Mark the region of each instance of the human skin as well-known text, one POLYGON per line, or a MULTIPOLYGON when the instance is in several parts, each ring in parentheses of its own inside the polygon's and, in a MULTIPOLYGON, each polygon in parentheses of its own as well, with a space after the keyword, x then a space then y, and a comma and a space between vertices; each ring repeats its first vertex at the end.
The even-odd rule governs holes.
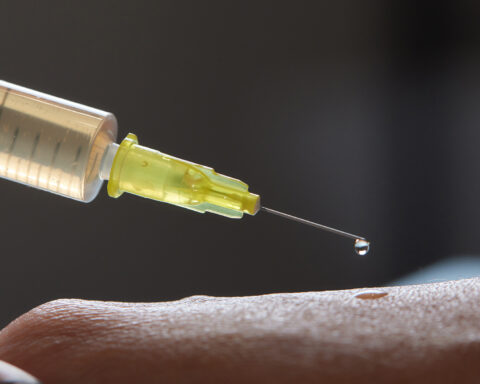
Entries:
POLYGON ((73 300, 57 300, 38 307, 17 319, 0 332, 0 358, 38 377, 44 384, 179 383, 480 383, 480 278, 426 285, 381 288, 387 295, 367 295, 367 300, 356 297, 365 289, 225 298, 198 296, 171 302, 142 304, 73 300))

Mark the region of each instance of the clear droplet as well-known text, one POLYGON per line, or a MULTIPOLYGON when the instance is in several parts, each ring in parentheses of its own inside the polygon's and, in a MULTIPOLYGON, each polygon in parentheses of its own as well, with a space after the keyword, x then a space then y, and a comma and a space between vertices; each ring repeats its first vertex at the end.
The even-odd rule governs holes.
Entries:
POLYGON ((369 252, 370 244, 368 241, 361 239, 356 239, 355 242, 354 247, 355 251, 357 254, 362 256, 367 254, 369 252))
POLYGON ((355 294, 355 297, 360 299, 367 300, 372 300, 380 298, 385 296, 389 294, 385 291, 379 290, 366 290, 355 294))

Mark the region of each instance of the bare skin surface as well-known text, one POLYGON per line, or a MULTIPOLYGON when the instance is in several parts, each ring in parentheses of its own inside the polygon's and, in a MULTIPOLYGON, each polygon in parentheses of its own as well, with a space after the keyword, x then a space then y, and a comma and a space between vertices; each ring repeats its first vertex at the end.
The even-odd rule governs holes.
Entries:
POLYGON ((229 298, 193 297, 173 302, 141 304, 72 300, 57 300, 36 308, 16 320, 0 332, 0 358, 21 368, 39 378, 45 384, 178 383, 480 383, 480 278, 427 285, 382 288, 377 292, 354 296, 368 289, 229 298))

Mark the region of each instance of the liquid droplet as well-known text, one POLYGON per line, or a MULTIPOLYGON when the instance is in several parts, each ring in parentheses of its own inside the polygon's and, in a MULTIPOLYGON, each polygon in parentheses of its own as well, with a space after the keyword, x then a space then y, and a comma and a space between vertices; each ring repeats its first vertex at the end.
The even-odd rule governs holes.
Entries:
POLYGON ((357 254, 362 256, 367 254, 369 251, 370 246, 370 242, 367 241, 362 239, 356 239, 355 242, 354 247, 355 251, 357 254))
POLYGON ((389 294, 385 291, 379 290, 368 290, 355 294, 355 298, 367 300, 372 299, 377 299, 385 296, 389 294))

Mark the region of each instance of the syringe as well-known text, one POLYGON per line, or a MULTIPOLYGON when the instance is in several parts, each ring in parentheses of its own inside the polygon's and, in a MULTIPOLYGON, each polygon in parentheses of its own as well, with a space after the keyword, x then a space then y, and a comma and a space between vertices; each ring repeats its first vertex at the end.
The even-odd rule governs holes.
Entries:
POLYGON ((255 215, 261 208, 265 211, 347 237, 356 239, 355 250, 362 255, 368 252, 369 244, 364 238, 264 207, 260 206, 260 196, 249 192, 248 185, 239 180, 217 173, 211 168, 180 159, 140 145, 136 136, 130 133, 120 144, 115 143, 117 136, 117 122, 113 114, 38 92, 0 80, 0 177, 84 202, 90 202, 96 197, 104 180, 108 180, 107 190, 110 197, 117 197, 126 192, 200 212, 211 212, 231 218, 242 218, 244 213, 255 215))

